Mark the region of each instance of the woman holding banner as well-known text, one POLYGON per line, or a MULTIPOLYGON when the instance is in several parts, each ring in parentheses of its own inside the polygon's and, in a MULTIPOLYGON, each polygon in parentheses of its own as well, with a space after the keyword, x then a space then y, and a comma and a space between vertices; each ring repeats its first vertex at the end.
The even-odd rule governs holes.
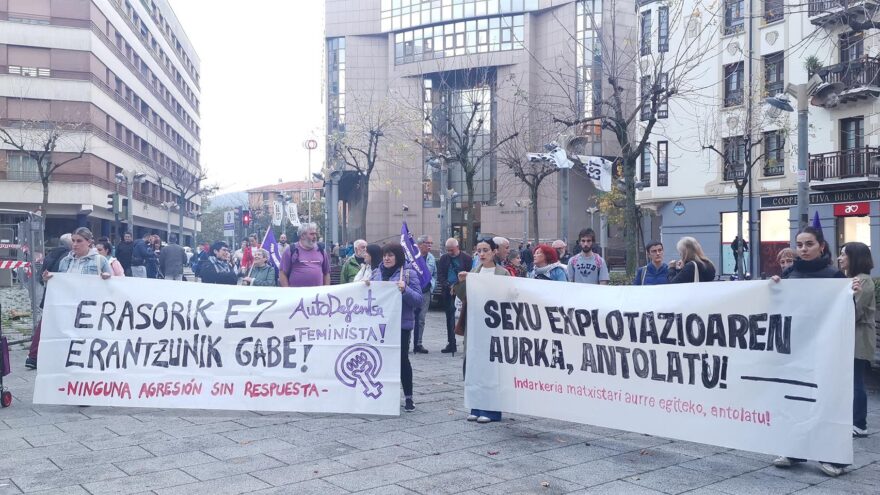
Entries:
POLYGON ((229 262, 230 253, 228 245, 222 241, 216 241, 211 247, 211 254, 208 259, 201 262, 199 266, 199 275, 203 283, 233 285, 237 285, 238 277, 229 262))
POLYGON ((106 258, 111 267, 112 272, 114 277, 123 277, 125 276, 123 267, 117 259, 112 256, 112 246, 109 241, 98 241, 95 245, 98 254, 106 258))
POLYGON ((401 329, 401 383, 404 391, 405 401, 404 410, 409 413, 415 410, 412 398, 413 392, 413 380, 412 369, 408 354, 411 335, 415 319, 414 314, 415 308, 420 307, 423 301, 419 275, 405 263, 406 259, 403 246, 397 243, 389 243, 381 248, 382 264, 373 272, 371 280, 396 282, 402 296, 401 329))
POLYGON ((874 357, 876 342, 875 315, 876 310, 875 285, 870 275, 874 266, 870 250, 867 245, 859 242, 851 242, 843 245, 838 260, 839 267, 847 276, 859 281, 860 289, 854 294, 856 318, 855 339, 854 370, 853 437, 860 438, 867 436, 867 394, 864 381, 864 377, 870 368, 870 364, 874 357))
MULTIPOLYGON (((476 246, 476 257, 478 264, 470 273, 464 272, 459 273, 459 283, 456 287, 456 295, 463 303, 462 310, 456 328, 456 334, 466 335, 465 326, 467 311, 467 297, 466 278, 472 274, 506 276, 510 276, 509 271, 503 267, 496 265, 495 261, 498 247, 492 239, 481 239, 476 246)), ((499 411, 472 409, 466 421, 475 421, 479 423, 489 423, 495 421, 501 421, 503 414, 499 411)), ((543 244, 555 255, 555 250, 543 244)), ((464 346, 466 350, 467 340, 465 335, 464 346)), ((540 246, 535 251, 536 255, 541 247, 540 246)), ((536 256, 536 268, 538 260, 536 256)))
POLYGON ((550 246, 545 244, 539 244, 534 251, 534 268, 529 274, 529 278, 559 281, 567 281, 567 276, 565 270, 560 262, 557 250, 550 246))
POLYGON ((277 270, 268 264, 269 254, 267 250, 260 248, 253 248, 253 262, 247 274, 243 279, 245 285, 255 286, 272 287, 277 286, 277 270))
MULTIPOLYGON (((112 275, 112 269, 109 263, 105 257, 100 255, 93 246, 93 234, 88 228, 80 227, 74 231, 71 237, 72 249, 69 254, 62 259, 59 265, 59 272, 64 273, 72 273, 90 275, 99 275, 104 279, 109 279, 112 275)), ((52 273, 44 270, 42 276, 44 283, 52 277, 52 273)))
MULTIPOLYGON (((776 276, 770 277, 773 282, 777 283, 782 279, 835 278, 845 278, 844 274, 829 265, 830 256, 828 245, 824 238, 822 230, 809 226, 802 229, 796 238, 797 257, 791 267, 783 272, 782 277, 776 276)), ((820 470, 825 474, 831 477, 836 477, 842 474, 846 465, 826 462, 820 462, 820 470)), ((773 460, 774 466, 782 468, 789 467, 796 463, 803 463, 806 459, 795 458, 780 456, 773 460)), ((852 282, 852 289, 858 302, 862 287, 860 278, 856 277, 852 282)), ((862 268, 863 262, 857 259, 860 267, 853 266, 853 270, 862 268)), ((854 407, 854 423, 856 418, 856 411, 854 407)), ((870 251, 867 256, 870 261, 870 251)), ((858 323, 858 309, 856 319, 858 323)), ((873 299, 873 290, 870 295, 873 299)), ((854 435, 856 430, 854 424, 854 435)), ((844 253, 840 256, 844 258, 844 253)))

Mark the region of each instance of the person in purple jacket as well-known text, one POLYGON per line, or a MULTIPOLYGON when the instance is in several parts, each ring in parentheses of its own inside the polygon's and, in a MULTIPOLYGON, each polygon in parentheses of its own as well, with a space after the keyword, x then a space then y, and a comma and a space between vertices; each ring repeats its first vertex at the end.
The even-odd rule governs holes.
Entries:
POLYGON ((423 299, 419 276, 406 262, 404 248, 399 243, 389 243, 382 247, 382 263, 372 272, 371 281, 388 281, 396 283, 402 295, 401 330, 401 383, 404 391, 405 401, 404 410, 409 413, 415 410, 412 397, 413 393, 413 380, 412 369, 408 354, 412 330, 414 326, 414 310, 421 306, 423 299))

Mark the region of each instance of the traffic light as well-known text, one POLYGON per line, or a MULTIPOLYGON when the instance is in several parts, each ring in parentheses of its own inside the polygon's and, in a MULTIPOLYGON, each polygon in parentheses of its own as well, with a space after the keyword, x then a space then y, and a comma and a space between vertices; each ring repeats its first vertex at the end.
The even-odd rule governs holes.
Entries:
POLYGON ((250 210, 244 210, 242 214, 242 221, 243 225, 248 226, 250 225, 251 221, 251 215, 249 211, 250 210))
POLYGON ((121 204, 120 213, 121 217, 126 218, 128 218, 129 205, 129 201, 128 198, 122 197, 121 200, 121 204))
POLYGON ((119 214, 119 197, 118 193, 112 193, 107 195, 107 209, 111 212, 115 214, 119 214))

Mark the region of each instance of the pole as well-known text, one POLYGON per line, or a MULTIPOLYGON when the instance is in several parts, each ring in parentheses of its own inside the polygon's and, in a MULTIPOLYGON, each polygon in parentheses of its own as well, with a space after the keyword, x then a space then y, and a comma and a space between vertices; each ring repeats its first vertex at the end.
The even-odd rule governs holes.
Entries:
POLYGON ((167 213, 167 225, 166 242, 170 244, 171 242, 171 237, 170 239, 171 231, 171 209, 170 205, 166 205, 167 213))
POLYGON ((330 192, 331 200, 328 208, 330 215, 330 222, 332 230, 331 234, 332 242, 339 244, 340 240, 339 231, 338 199, 339 195, 339 172, 333 172, 330 174, 331 178, 331 187, 330 192))
POLYGON ((448 209, 448 207, 451 202, 448 192, 448 169, 446 163, 441 161, 440 170, 440 200, 441 204, 440 219, 440 240, 437 242, 444 243, 450 237, 449 230, 450 219, 448 209))
POLYGON ((528 219, 529 205, 524 204, 522 209, 523 215, 523 245, 528 244, 528 219))
POLYGON ((570 170, 567 168, 562 168, 560 171, 561 175, 560 182, 562 205, 561 219, 560 238, 568 244, 569 214, 569 174, 570 170))
POLYGON ((134 236, 133 212, 134 207, 133 202, 133 195, 134 181, 133 177, 126 177, 127 195, 128 201, 128 205, 126 213, 128 226, 128 230, 132 233, 132 236, 134 236))
POLYGON ((799 84, 797 90, 798 124, 798 164, 797 193, 798 205, 797 209, 799 225, 799 230, 807 226, 808 222, 809 199, 808 188, 808 144, 809 140, 808 135, 808 97, 806 84, 799 84))
POLYGON ((311 157, 312 151, 309 147, 308 154, 308 188, 307 195, 308 223, 311 223, 312 195, 312 176, 311 157))
POLYGON ((600 256, 607 259, 606 251, 607 247, 607 220, 606 215, 600 213, 600 235, 599 233, 600 241, 600 256))

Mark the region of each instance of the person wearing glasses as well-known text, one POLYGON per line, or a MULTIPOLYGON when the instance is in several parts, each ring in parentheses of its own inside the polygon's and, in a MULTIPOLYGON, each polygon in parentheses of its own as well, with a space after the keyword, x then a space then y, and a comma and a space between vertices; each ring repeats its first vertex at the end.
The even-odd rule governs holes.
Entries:
POLYGON ((662 243, 654 241, 646 245, 645 249, 647 254, 648 263, 644 266, 638 268, 635 277, 632 284, 638 286, 660 285, 669 283, 669 272, 668 265, 663 261, 664 255, 664 249, 662 243))
POLYGON ((238 281, 238 277, 229 261, 230 257, 230 250, 228 244, 222 241, 216 241, 211 247, 211 254, 208 259, 201 262, 199 268, 199 275, 203 283, 232 285, 236 285, 238 281))

